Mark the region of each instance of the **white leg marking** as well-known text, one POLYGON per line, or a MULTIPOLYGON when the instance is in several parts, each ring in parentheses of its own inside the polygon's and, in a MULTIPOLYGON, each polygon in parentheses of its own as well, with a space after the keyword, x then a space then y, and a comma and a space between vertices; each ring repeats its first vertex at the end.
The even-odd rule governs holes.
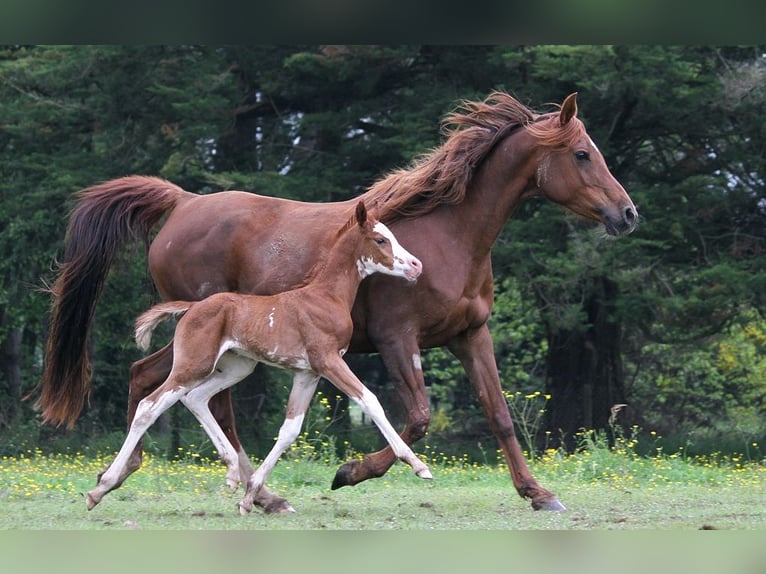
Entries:
POLYGON ((99 480, 98 485, 87 494, 86 503, 88 510, 92 509, 105 495, 116 487, 126 476, 127 463, 139 440, 160 415, 173 405, 188 391, 184 388, 176 388, 163 393, 154 401, 145 398, 139 402, 136 413, 125 440, 120 450, 112 463, 99 480))
POLYGON ((268 477, 281 456, 295 441, 300 433, 305 414, 314 395, 320 377, 308 371, 299 371, 294 374, 293 383, 288 402, 287 415, 279 431, 276 443, 261 464, 249 478, 245 496, 240 503, 240 513, 244 514, 250 511, 258 490, 264 485, 268 477))
POLYGON ((401 438, 386 417, 385 413, 376 396, 367 388, 363 386, 361 398, 355 399, 362 409, 375 423, 391 447, 397 457, 410 465, 413 469, 416 475, 422 478, 430 479, 432 476, 426 464, 418 458, 410 448, 401 438))
POLYGON ((186 395, 182 400, 187 407, 195 416, 217 449, 220 457, 227 468, 226 483, 234 491, 241 480, 246 480, 252 471, 252 466, 244 453, 240 456, 231 444, 209 409, 209 402, 212 397, 222 390, 231 387, 252 372, 257 363, 251 359, 237 355, 233 353, 223 354, 217 363, 217 367, 209 377, 186 395))
POLYGON ((422 365, 421 358, 420 354, 416 353, 412 355, 412 360, 414 369, 422 371, 422 365))

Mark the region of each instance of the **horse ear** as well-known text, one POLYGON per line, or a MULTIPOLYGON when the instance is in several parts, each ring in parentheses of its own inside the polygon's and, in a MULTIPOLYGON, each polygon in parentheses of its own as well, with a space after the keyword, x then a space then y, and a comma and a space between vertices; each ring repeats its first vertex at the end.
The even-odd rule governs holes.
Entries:
POLYGON ((559 118, 560 124, 562 126, 566 125, 577 113, 577 105, 576 100, 577 92, 575 92, 566 97, 561 107, 559 118))
POLYGON ((363 201, 359 201, 357 204, 355 213, 357 222, 362 228, 366 224, 367 220, 367 211, 365 205, 363 201))

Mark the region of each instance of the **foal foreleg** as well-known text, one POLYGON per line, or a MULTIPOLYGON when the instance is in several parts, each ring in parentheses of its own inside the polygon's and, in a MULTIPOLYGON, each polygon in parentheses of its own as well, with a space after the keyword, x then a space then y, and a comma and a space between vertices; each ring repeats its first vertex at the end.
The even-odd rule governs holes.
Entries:
POLYGON ((432 479, 430 471, 425 463, 417 457, 396 431, 388 420, 382 407, 376 396, 360 381, 343 360, 339 358, 327 365, 322 374, 340 390, 346 394, 360 406, 364 413, 370 417, 379 429, 390 446, 395 456, 400 460, 410 465, 417 476, 426 479, 432 479))
POLYGON ((295 441, 300 433, 305 415, 316 389, 320 377, 311 372, 299 371, 294 374, 293 383, 288 402, 285 419, 280 428, 275 445, 249 479, 245 496, 239 504, 240 511, 243 515, 251 511, 255 496, 262 490, 268 477, 281 456, 295 441))
MULTIPOLYGON (((419 349, 416 341, 405 338, 399 338, 394 342, 376 343, 391 379, 402 402, 406 416, 405 426, 399 435, 406 444, 411 445, 425 436, 430 419, 429 402, 426 394, 419 349)), ((345 486, 354 485, 368 479, 383 476, 397 459, 389 445, 381 450, 365 455, 363 459, 352 459, 341 466, 337 471, 331 486, 333 490, 345 486)))
POLYGON ((116 457, 108 469, 99 475, 97 486, 86 494, 86 505, 89 511, 98 504, 105 494, 118 487, 127 477, 131 473, 127 464, 134 450, 146 431, 156 420, 159 416, 179 400, 188 391, 182 387, 170 389, 161 388, 139 402, 135 415, 126 438, 116 457))

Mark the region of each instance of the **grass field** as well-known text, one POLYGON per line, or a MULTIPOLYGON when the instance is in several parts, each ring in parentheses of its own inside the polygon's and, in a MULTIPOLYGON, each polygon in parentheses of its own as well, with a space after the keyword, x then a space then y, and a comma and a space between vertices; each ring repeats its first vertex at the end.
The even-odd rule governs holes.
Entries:
POLYGON ((625 439, 610 449, 593 441, 589 447, 572 455, 550 450, 530 463, 532 472, 543 485, 556 493, 569 510, 560 513, 536 512, 514 492, 506 467, 501 463, 479 464, 430 450, 422 454, 434 473, 434 481, 419 480, 402 463, 395 466, 385 477, 331 492, 329 485, 340 461, 299 443, 276 467, 268 486, 288 499, 298 512, 288 515, 266 515, 258 511, 242 518, 235 507, 243 491, 232 493, 224 485, 224 470, 220 463, 186 451, 175 460, 146 455, 144 466, 90 512, 86 511, 83 494, 95 484, 95 476, 110 462, 113 454, 96 456, 77 453, 46 455, 37 450, 0 460, 0 529, 9 530, 377 530, 633 530, 644 529, 679 530, 716 529, 753 530, 766 528, 766 467, 762 461, 745 460, 741 457, 717 455, 689 458, 680 453, 639 456, 631 442, 625 439))

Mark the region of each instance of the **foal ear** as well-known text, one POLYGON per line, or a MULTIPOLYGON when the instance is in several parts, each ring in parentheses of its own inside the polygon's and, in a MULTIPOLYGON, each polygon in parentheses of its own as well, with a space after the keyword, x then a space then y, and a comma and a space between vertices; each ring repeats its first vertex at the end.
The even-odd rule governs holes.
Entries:
POLYGON ((562 126, 566 125, 577 113, 577 105, 576 100, 577 92, 575 92, 566 97, 561 107, 559 118, 560 124, 562 126))
POLYGON ((363 201, 359 201, 357 204, 355 214, 358 225, 363 227, 367 221, 367 211, 365 205, 363 201))

